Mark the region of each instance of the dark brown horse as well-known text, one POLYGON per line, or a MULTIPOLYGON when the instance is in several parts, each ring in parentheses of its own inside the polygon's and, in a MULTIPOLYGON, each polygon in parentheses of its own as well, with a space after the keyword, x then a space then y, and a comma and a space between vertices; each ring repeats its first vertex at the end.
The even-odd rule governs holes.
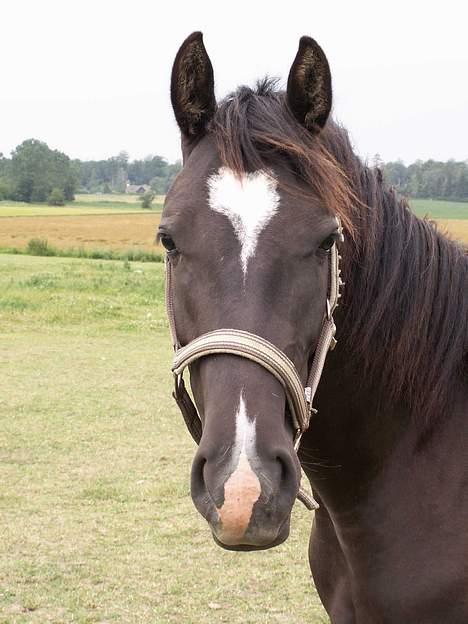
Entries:
POLYGON ((213 71, 199 32, 183 43, 174 63, 171 90, 174 112, 182 134, 184 166, 167 197, 159 233, 172 269, 171 295, 178 339, 183 346, 212 329, 235 328, 262 336, 288 355, 305 385, 324 316, 328 284, 328 257, 338 238, 337 215, 346 230, 341 248, 346 289, 336 316, 338 346, 328 356, 317 395, 315 413, 295 455, 291 420, 282 384, 261 365, 226 353, 199 358, 191 367, 191 385, 204 427, 193 465, 191 487, 194 504, 209 523, 216 541, 227 549, 270 548, 288 537, 291 508, 298 492, 301 464, 320 504, 313 523, 309 555, 316 587, 333 624, 468 624, 468 261, 463 248, 440 234, 429 221, 418 219, 382 180, 380 173, 365 166, 354 154, 345 131, 329 119, 332 100, 330 71, 324 53, 311 38, 302 37, 285 92, 276 91, 274 82, 264 79, 254 91, 243 86, 217 106, 214 95, 213 71))

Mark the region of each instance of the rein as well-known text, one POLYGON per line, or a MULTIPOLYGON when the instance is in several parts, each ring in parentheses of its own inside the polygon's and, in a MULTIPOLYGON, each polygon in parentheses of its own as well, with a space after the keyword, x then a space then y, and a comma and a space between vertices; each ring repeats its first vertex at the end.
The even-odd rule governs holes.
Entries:
MULTIPOLYGON (((333 349, 336 344, 335 336, 336 330, 333 315, 341 296, 340 288, 343 284, 340 277, 339 261, 340 257, 336 243, 330 248, 329 261, 329 283, 326 309, 319 338, 305 388, 304 388, 294 365, 288 357, 272 343, 258 335, 238 329, 220 329, 202 334, 183 347, 179 343, 177 336, 173 300, 172 275, 172 266, 170 258, 166 255, 166 308, 174 350, 172 369, 175 385, 173 396, 182 414, 188 429, 195 442, 199 444, 202 433, 202 422, 198 412, 186 388, 183 376, 185 368, 201 357, 224 353, 231 354, 251 360, 262 366, 279 381, 284 389, 294 429, 294 449, 298 451, 302 435, 308 428, 311 416, 318 411, 313 406, 313 401, 322 373, 328 351, 333 349)), ((297 496, 309 510, 318 508, 317 502, 301 488, 297 496)), ((339 222, 339 236, 342 243, 343 237, 341 224, 339 222)))

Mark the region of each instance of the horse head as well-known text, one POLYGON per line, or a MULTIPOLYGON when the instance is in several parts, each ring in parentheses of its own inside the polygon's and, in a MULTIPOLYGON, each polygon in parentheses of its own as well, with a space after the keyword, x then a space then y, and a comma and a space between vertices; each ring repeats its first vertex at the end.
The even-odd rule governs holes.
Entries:
MULTIPOLYGON (((228 327, 260 336, 288 356, 304 386, 324 321, 329 283, 329 255, 340 234, 337 219, 324 198, 324 175, 315 179, 316 188, 307 181, 315 163, 308 167, 297 155, 305 143, 312 144, 327 122, 332 100, 330 71, 325 55, 315 41, 303 36, 289 75, 287 91, 273 93, 267 80, 255 92, 244 87, 218 106, 214 94, 213 70, 200 33, 194 33, 183 43, 174 62, 171 84, 172 107, 182 135, 183 168, 167 195, 158 235, 165 248, 171 271, 171 308, 180 345, 187 345, 201 335, 228 327)), ((234 354, 213 352, 190 363, 191 388, 202 423, 202 433, 191 471, 191 493, 196 508, 207 519, 216 542, 227 549, 265 549, 281 543, 288 537, 291 510, 299 490, 301 470, 294 446, 294 428, 284 386, 263 366, 234 354)))

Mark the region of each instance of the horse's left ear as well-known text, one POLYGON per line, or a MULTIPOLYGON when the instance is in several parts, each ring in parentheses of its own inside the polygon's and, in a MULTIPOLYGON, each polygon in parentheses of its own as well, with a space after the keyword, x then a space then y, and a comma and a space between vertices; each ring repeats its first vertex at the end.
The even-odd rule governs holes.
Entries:
POLYGON ((171 100, 176 119, 183 136, 190 141, 202 135, 206 128, 216 109, 216 102, 214 90, 214 79, 212 65, 203 43, 203 37, 201 32, 194 32, 184 41, 176 56, 172 70, 171 81, 171 100))
POLYGON ((324 126, 328 118, 331 109, 332 101, 331 73, 327 59, 323 51, 314 39, 303 35, 300 40, 298 52, 290 70, 287 87, 287 102, 296 119, 309 130, 313 132, 319 132, 324 126))

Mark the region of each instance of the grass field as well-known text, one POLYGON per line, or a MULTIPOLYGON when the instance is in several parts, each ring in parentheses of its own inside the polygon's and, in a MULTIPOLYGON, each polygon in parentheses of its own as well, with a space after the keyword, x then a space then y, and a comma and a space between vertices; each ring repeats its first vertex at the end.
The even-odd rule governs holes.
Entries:
POLYGON ((138 197, 125 195, 77 195, 76 201, 63 207, 23 204, 16 202, 0 202, 0 249, 13 249, 24 250, 31 239, 46 239, 49 244, 61 250, 72 248, 90 250, 112 249, 121 251, 134 250, 159 251, 154 241, 164 197, 157 197, 151 210, 142 210, 138 197))
POLYGON ((0 219, 0 247, 24 249, 31 238, 40 238, 47 239, 50 244, 62 249, 69 247, 81 247, 89 249, 97 248, 126 249, 137 248, 156 251, 155 238, 161 214, 146 210, 144 214, 129 213, 82 215, 73 217, 69 216, 27 217, 5 217, 0 219))
POLYGON ((438 226, 441 231, 449 235, 453 239, 466 243, 468 243, 468 219, 437 219, 438 226))
POLYGON ((170 345, 163 303, 163 267, 159 264, 146 264, 0 255, 0 536, 0 624, 89 623, 210 624, 315 624, 328 622, 311 586, 306 554, 311 517, 301 505, 295 505, 291 536, 287 543, 272 551, 256 553, 228 553, 215 546, 204 521, 195 510, 189 495, 189 469, 194 447, 171 396, 170 345))
POLYGON ((440 230, 456 240, 468 243, 468 203, 458 202, 452 202, 423 199, 412 199, 410 203, 412 210, 420 217, 428 217, 435 220, 438 224, 440 230))
MULTIPOLYGON (((31 239, 36 238, 45 239, 58 249, 81 248, 89 250, 98 249, 112 249, 122 251, 137 249, 149 251, 161 251, 154 243, 155 235, 160 218, 160 210, 145 211, 133 206, 128 196, 78 196, 78 203, 74 206, 59 207, 15 205, 0 202, 0 249, 13 248, 24 250, 31 239), (120 208, 105 206, 109 197, 118 197, 120 208), (30 210, 31 214, 21 213, 30 210), (125 205, 132 208, 126 210, 125 205)), ((412 204, 414 210, 421 216, 428 214, 437 220, 442 231, 446 231, 454 238, 468 243, 468 204, 422 200, 415 200, 412 204)))
MULTIPOLYGON (((18 202, 4 201, 0 201, 0 217, 56 216, 70 216, 93 215, 115 214, 124 213, 148 213, 149 211, 141 208, 141 198, 134 195, 101 195, 91 194, 89 195, 77 195, 75 201, 71 202, 64 206, 50 206, 42 204, 31 204, 18 202)), ((152 211, 159 212, 162 210, 162 206, 164 199, 162 196, 157 196, 153 202, 152 207, 152 211)))
MULTIPOLYGON (((141 196, 133 194, 121 193, 123 194, 112 194, 108 195, 104 194, 77 194, 75 201, 79 203, 98 204, 98 203, 107 202, 133 204, 141 204, 141 196)), ((164 201, 164 195, 157 195, 154 200, 154 204, 162 204, 164 201)))
POLYGON ((434 219, 449 220, 468 220, 468 202, 454 202, 425 199, 411 199, 410 204, 412 209, 418 216, 428 216, 434 219))
MULTIPOLYGON (((311 517, 301 506, 295 506, 291 539, 276 550, 259 553, 228 553, 214 546, 205 523, 196 512, 189 497, 188 475, 194 447, 171 397, 170 348, 163 302, 163 265, 0 255, 0 543, 0 624, 84 623, 181 623, 318 624, 328 621, 312 588, 306 554, 311 517)), ((154 248, 154 235, 161 215, 125 206, 126 196, 118 200, 119 207, 104 206, 102 196, 79 198, 70 215, 53 212, 44 217, 23 215, 23 206, 13 206, 16 215, 0 217, 0 247, 25 247, 31 238, 44 238, 60 248, 154 248)), ((429 213, 457 237, 468 241, 467 205, 418 204, 414 208, 420 214, 429 213)), ((0 216, 12 209, 0 202, 0 216)), ((32 210, 53 210, 41 205, 32 210)))

